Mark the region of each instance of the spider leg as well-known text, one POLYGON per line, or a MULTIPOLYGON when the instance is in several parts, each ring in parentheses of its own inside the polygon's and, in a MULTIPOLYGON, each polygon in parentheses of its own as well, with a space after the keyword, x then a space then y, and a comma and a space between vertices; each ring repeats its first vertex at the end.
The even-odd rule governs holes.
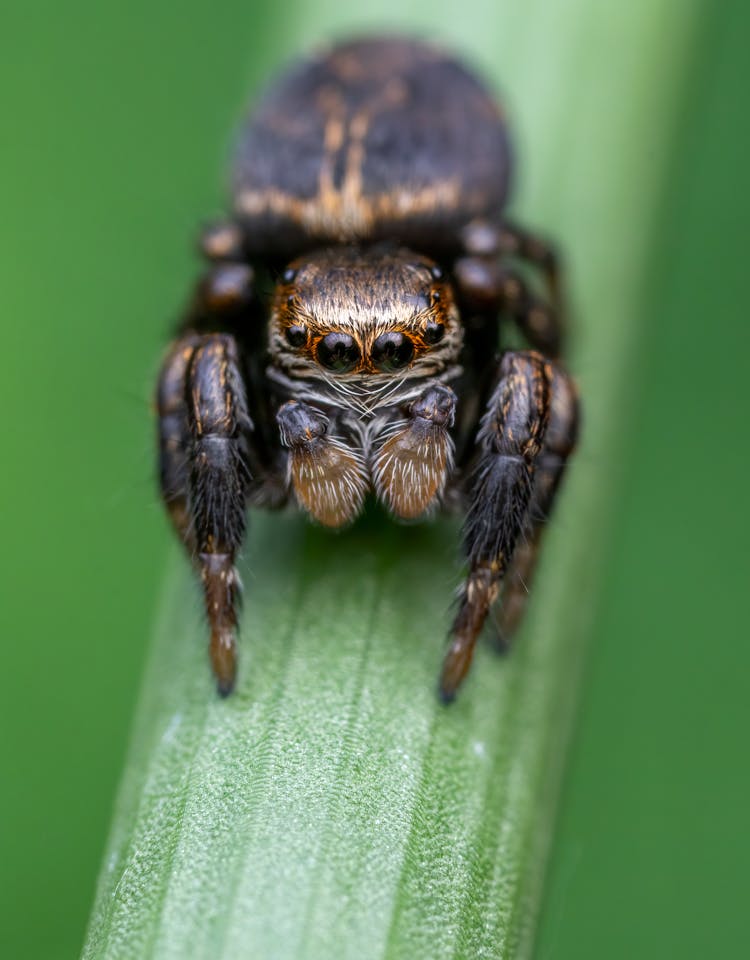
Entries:
POLYGON ((162 494, 175 527, 191 553, 203 584, 206 610, 211 632, 209 653, 220 694, 227 695, 234 686, 236 671, 236 629, 240 584, 234 563, 245 532, 245 500, 250 477, 247 462, 251 427, 234 338, 227 334, 200 335, 191 331, 176 341, 168 354, 161 373, 158 394, 162 494))
POLYGON ((187 410, 191 441, 190 449, 189 502, 199 565, 211 634, 209 651, 220 694, 226 695, 233 689, 236 672, 236 629, 240 582, 234 564, 245 533, 245 499, 250 476, 247 464, 247 437, 253 426, 247 410, 244 385, 239 368, 236 343, 229 334, 206 335, 191 357, 186 376, 187 410))
POLYGON ((220 695, 227 695, 233 689, 236 672, 236 626, 241 584, 234 563, 245 534, 245 501, 276 507, 286 500, 278 459, 278 442, 269 437, 270 402, 262 368, 263 350, 256 349, 263 336, 264 305, 256 293, 253 268, 246 262, 242 228, 230 221, 206 229, 201 236, 200 249, 208 263, 184 311, 180 336, 171 346, 162 365, 157 393, 161 493, 174 527, 184 543, 201 578, 211 635, 209 652, 220 695), (247 412, 251 404, 255 414, 255 425, 247 412))
POLYGON ((564 336, 564 310, 559 259, 553 247, 530 232, 506 220, 497 225, 485 222, 474 222, 465 229, 462 240, 466 254, 455 263, 454 272, 458 286, 467 302, 476 310, 505 310, 513 316, 522 332, 534 348, 554 359, 562 353, 564 336), (541 270, 547 283, 548 299, 540 297, 534 292, 520 272, 508 263, 509 258, 527 262, 541 270))
POLYGON ((557 365, 549 364, 551 395, 550 416, 541 452, 537 458, 531 499, 527 514, 524 533, 514 551, 511 564, 502 584, 497 622, 500 649, 507 648, 524 614, 536 567, 543 533, 553 507, 570 456, 576 446, 579 423, 579 407, 576 387, 571 377, 557 365))
POLYGON ((469 563, 469 572, 461 591, 458 610, 451 630, 452 638, 443 666, 439 691, 446 702, 451 701, 469 669, 477 637, 495 600, 524 525, 532 494, 536 462, 542 448, 550 410, 550 369, 542 357, 536 352, 508 352, 500 360, 498 380, 481 423, 477 437, 480 453, 470 481, 469 507, 464 529, 464 544, 469 563))
POLYGON ((196 285, 184 317, 183 328, 208 332, 218 329, 231 330, 237 325, 246 330, 248 314, 259 307, 256 295, 253 268, 243 258, 239 228, 230 222, 213 225, 202 233, 200 240, 200 249, 208 261, 208 267, 196 285))
POLYGON ((498 251, 502 257, 513 256, 528 262, 542 271, 549 292, 551 305, 559 318, 564 315, 564 300, 561 281, 561 268, 559 255, 555 247, 543 238, 521 226, 506 219, 501 224, 498 230, 498 251))
POLYGON ((157 408, 159 419, 160 480, 162 495, 173 523, 180 537, 187 542, 191 534, 187 505, 188 486, 187 454, 190 441, 185 394, 187 368, 193 353, 201 341, 200 331, 227 327, 236 315, 243 313, 254 300, 252 268, 241 262, 241 235, 238 227, 231 222, 216 224, 204 231, 200 238, 200 250, 210 262, 209 268, 196 285, 182 324, 182 336, 172 343, 162 365, 157 390, 157 408))
POLYGON ((454 275, 465 302, 474 310, 493 313, 502 310, 511 314, 524 336, 537 350, 553 358, 559 356, 561 348, 561 328, 558 316, 552 307, 533 292, 521 274, 506 266, 501 261, 475 257, 466 257, 458 260, 454 266, 454 275))

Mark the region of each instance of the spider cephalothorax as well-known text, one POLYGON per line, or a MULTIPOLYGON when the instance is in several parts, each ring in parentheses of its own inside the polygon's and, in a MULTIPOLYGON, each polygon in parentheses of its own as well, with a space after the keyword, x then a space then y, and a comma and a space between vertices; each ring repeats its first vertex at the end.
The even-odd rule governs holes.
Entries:
POLYGON ((441 678, 441 694, 451 700, 468 669, 475 642, 492 605, 500 598, 499 627, 506 641, 521 616, 542 530, 577 435, 576 387, 560 364, 561 310, 557 262, 551 248, 505 218, 510 166, 507 133, 499 111, 478 80, 454 59, 427 45, 395 38, 344 43, 284 74, 259 105, 241 136, 234 173, 234 219, 206 231, 202 246, 209 263, 162 370, 158 393, 162 491, 172 519, 200 569, 211 632, 211 661, 222 695, 235 686, 238 580, 234 563, 244 535, 246 502, 274 508, 293 501, 319 524, 337 528, 356 518, 369 494, 377 497, 397 519, 414 520, 442 506, 464 509, 468 569, 441 678), (534 349, 498 354, 501 314, 512 315, 534 349), (520 258, 542 269, 549 297, 538 297, 513 263, 520 258), (254 277, 275 276, 270 293, 254 277))
POLYGON ((380 248, 370 250, 354 248, 329 249, 300 258, 285 269, 271 304, 270 351, 273 362, 294 377, 340 377, 372 384, 389 382, 394 378, 412 378, 435 375, 457 360, 462 345, 462 330, 450 283, 444 277, 440 266, 407 250, 380 248))

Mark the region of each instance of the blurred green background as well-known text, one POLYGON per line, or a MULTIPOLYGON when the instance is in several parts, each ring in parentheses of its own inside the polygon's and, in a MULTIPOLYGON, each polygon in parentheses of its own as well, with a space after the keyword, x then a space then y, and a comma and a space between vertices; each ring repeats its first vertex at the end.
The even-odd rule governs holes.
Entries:
MULTIPOLYGON (((0 86, 4 103, 0 159, 0 316, 5 357, 2 376, 3 452, 0 480, 4 540, 0 616, 3 640, 0 953, 8 957, 71 958, 80 949, 171 539, 153 488, 150 395, 159 357, 195 268, 190 246, 197 224, 221 210, 223 157, 248 95, 280 60, 353 18, 335 3, 264 7, 242 3, 105 6, 80 0, 66 5, 6 6, 0 17, 0 86)), ((750 786, 747 757, 749 643, 744 604, 748 588, 747 526, 747 238, 750 208, 746 192, 749 6, 741 2, 697 4, 670 127, 667 173, 642 246, 645 261, 631 357, 622 358, 629 385, 623 408, 611 422, 611 527, 600 596, 580 598, 596 610, 596 625, 536 951, 543 960, 590 957, 738 956, 744 952, 750 786)), ((464 5, 406 5, 410 23, 483 49, 484 61, 503 82, 524 143, 524 96, 491 58, 492 36, 477 34, 464 5)), ((569 30, 566 2, 508 4, 526 39, 539 30, 569 30)), ((683 3, 663 1, 659 43, 668 59, 683 3)), ((559 79, 577 105, 575 63, 559 79)), ((617 246, 617 222, 600 243, 617 246)), ((531 102, 544 102, 544 89, 530 92, 531 102)), ((605 71, 610 51, 598 50, 605 71)))

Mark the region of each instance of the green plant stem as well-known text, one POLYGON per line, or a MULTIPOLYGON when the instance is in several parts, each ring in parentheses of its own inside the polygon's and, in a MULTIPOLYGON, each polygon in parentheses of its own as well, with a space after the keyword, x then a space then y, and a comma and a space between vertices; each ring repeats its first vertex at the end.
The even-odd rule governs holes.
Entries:
MULTIPOLYGON (((209 675, 199 596, 181 557, 169 579, 84 953, 84 957, 365 958, 517 957, 529 955, 564 754, 597 586, 620 432, 635 332, 644 242, 664 168, 679 82, 698 4, 653 5, 647 0, 615 7, 578 0, 565 5, 539 4, 538 14, 477 12, 470 25, 453 10, 457 39, 480 36, 477 50, 501 74, 519 122, 522 155, 532 157, 518 207, 561 237, 570 257, 579 328, 577 360, 586 412, 585 440, 548 541, 529 619, 511 656, 500 658, 481 646, 469 681, 451 709, 438 704, 435 687, 458 570, 458 527, 451 521, 399 528, 377 513, 339 537, 310 527, 294 516, 253 516, 243 572, 246 588, 239 691, 225 702, 215 697, 209 675)), ((314 30, 323 34, 335 23, 322 6, 314 30)))

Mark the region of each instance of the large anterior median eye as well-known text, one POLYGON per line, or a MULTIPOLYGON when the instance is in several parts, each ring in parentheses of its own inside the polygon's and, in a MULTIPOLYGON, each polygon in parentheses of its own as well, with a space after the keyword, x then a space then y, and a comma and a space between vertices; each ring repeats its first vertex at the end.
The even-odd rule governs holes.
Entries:
POLYGON ((373 343, 371 355, 374 365, 385 372, 389 372, 406 366, 412 358, 414 353, 414 346, 412 341, 403 333, 395 331, 389 331, 379 336, 373 343))
POLYGON ((339 332, 333 332, 326 335, 319 343, 317 347, 317 357, 319 362, 327 368, 339 372, 344 372, 353 368, 358 362, 360 355, 359 347, 355 341, 350 335, 339 332))

